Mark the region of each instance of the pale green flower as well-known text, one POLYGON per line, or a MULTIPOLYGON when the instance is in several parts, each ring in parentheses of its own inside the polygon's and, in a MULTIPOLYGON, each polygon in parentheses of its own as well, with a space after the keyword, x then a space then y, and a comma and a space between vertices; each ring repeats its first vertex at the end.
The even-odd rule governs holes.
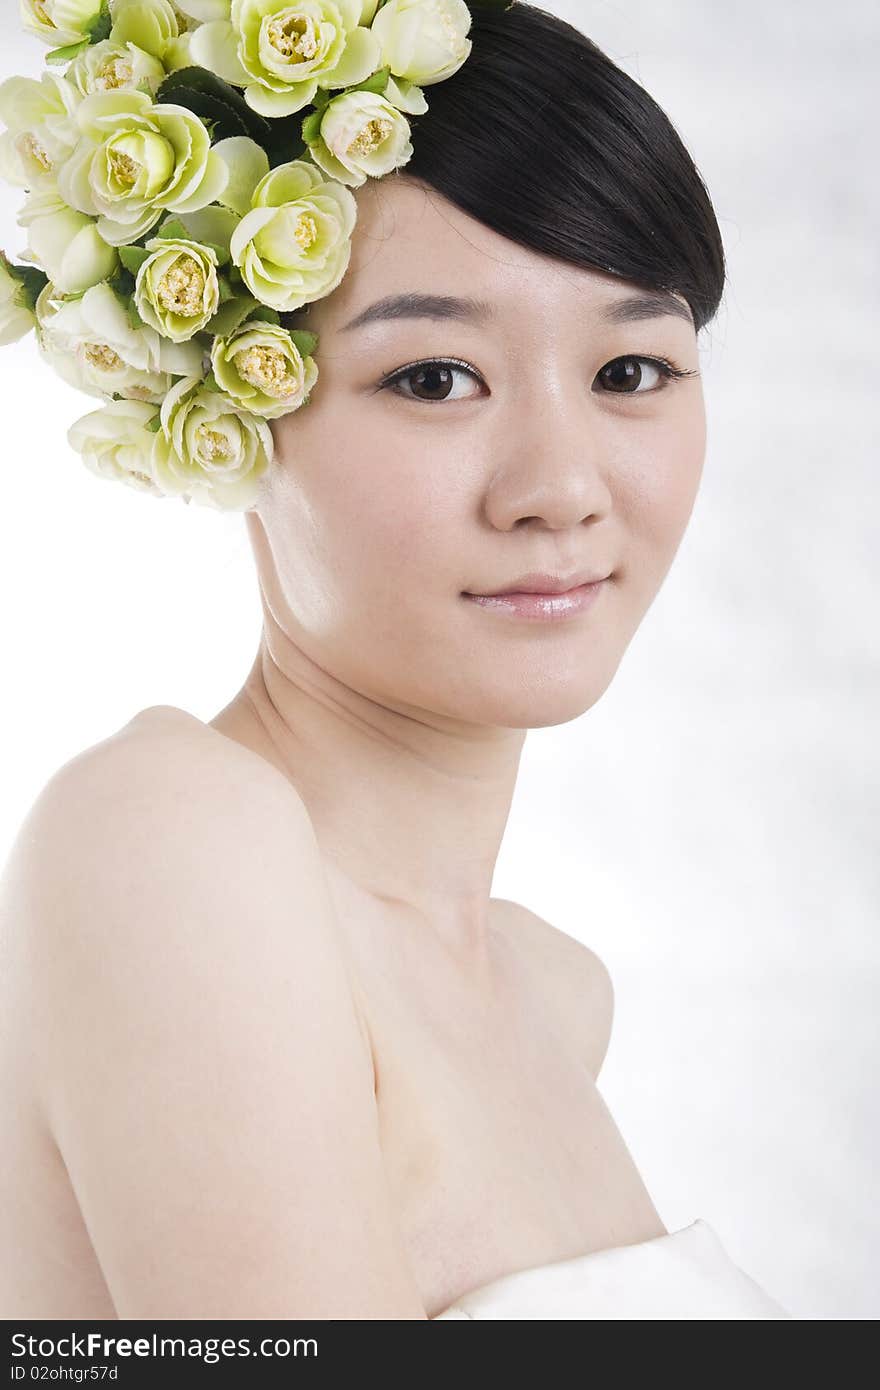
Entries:
POLYGON ((68 203, 81 212, 97 217, 99 230, 104 239, 115 247, 136 241, 158 222, 164 210, 186 213, 206 206, 221 196, 229 176, 226 164, 211 148, 209 131, 200 118, 186 108, 172 104, 154 104, 147 94, 136 91, 121 90, 95 93, 83 99, 76 113, 82 136, 72 155, 59 174, 59 189, 68 203))
POLYGON ((378 40, 361 19, 370 9, 362 0, 231 0, 230 19, 206 23, 193 35, 192 52, 196 62, 212 69, 227 80, 245 87, 245 98, 254 110, 268 117, 281 117, 298 111, 312 102, 319 88, 342 88, 363 82, 380 66, 378 40))
POLYGON ((53 47, 64 47, 79 42, 88 37, 90 27, 99 17, 101 9, 101 0, 20 0, 20 19, 25 29, 53 47))
POLYGON ((58 73, 46 72, 39 81, 23 77, 12 77, 0 84, 0 120, 8 127, 0 138, 0 175, 10 182, 25 188, 48 188, 54 186, 59 168, 69 157, 79 137, 79 130, 74 117, 80 98, 76 88, 58 73))
POLYGON ((175 0, 177 10, 187 18, 203 22, 228 19, 230 11, 230 0, 175 0))
POLYGON ((156 406, 135 401, 121 401, 108 404, 78 420, 68 431, 68 439, 72 448, 81 455, 83 463, 96 475, 105 479, 122 482, 138 490, 158 497, 165 495, 155 480, 153 462, 158 435, 150 432, 148 426, 156 415, 156 406))
POLYGON ((308 141, 312 159, 328 175, 351 187, 360 187, 369 177, 380 177, 407 163, 413 154, 409 121, 399 110, 382 96, 366 91, 351 91, 331 99, 321 115, 318 136, 308 141))
POLYGON ((356 223, 357 207, 354 195, 341 183, 325 179, 321 171, 307 160, 296 160, 278 167, 261 180, 253 195, 253 210, 244 216, 231 237, 231 256, 249 290, 257 300, 281 312, 289 312, 329 294, 341 282, 351 258, 351 234, 356 223))
POLYGON ((113 275, 118 267, 118 254, 101 236, 96 222, 86 215, 69 207, 55 192, 32 192, 19 214, 18 223, 28 228, 28 241, 31 257, 45 272, 54 285, 64 294, 78 294, 113 275))
POLYGON ((464 64, 472 49, 472 42, 467 36, 473 19, 465 0, 388 0, 373 19, 371 31, 378 41, 382 52, 379 67, 389 66, 393 74, 424 86, 439 82, 451 76, 464 64))
POLYGON ((179 38, 171 41, 166 47, 163 57, 163 62, 166 70, 169 74, 182 68, 196 65, 191 49, 193 33, 188 31, 181 34, 179 38))
POLYGON ((0 346, 4 346, 20 340, 35 327, 36 320, 34 312, 29 306, 26 291, 20 280, 9 272, 7 259, 0 252, 0 346))
POLYGON ((288 330, 269 322, 250 319, 225 338, 216 338, 212 350, 212 365, 216 381, 225 393, 245 409, 266 419, 274 419, 296 410, 304 403, 318 376, 318 369, 311 354, 303 356, 294 338, 288 330))
POLYGON ((214 508, 228 510, 247 510, 255 502, 261 480, 270 467, 275 450, 270 426, 263 420, 243 409, 227 395, 208 389, 199 378, 187 378, 173 386, 161 409, 161 430, 156 439, 156 451, 153 459, 156 479, 163 490, 214 508))
POLYGON ((118 396, 159 405, 177 377, 201 372, 204 354, 197 344, 174 345, 149 327, 134 328, 123 303, 106 282, 92 287, 82 297, 63 298, 50 283, 39 297, 36 307, 40 348, 47 361, 69 384, 90 394, 107 397, 118 396))
POLYGON ((164 62, 168 49, 179 39, 181 28, 176 10, 169 0, 113 0, 111 15, 113 22, 109 38, 116 45, 132 43, 143 51, 164 62))
POLYGON ((191 240, 154 238, 147 243, 146 249, 151 253, 138 270, 135 288, 135 303, 143 321, 176 344, 188 341, 201 331, 218 310, 220 303, 220 289, 217 271, 218 258, 214 250, 191 240))
POLYGON ((398 109, 409 114, 424 114, 428 109, 428 105, 421 88, 414 83, 406 79, 389 76, 381 95, 394 106, 398 109))
POLYGON ((160 60, 131 42, 118 42, 108 39, 87 48, 73 60, 65 72, 66 78, 83 97, 94 92, 134 89, 144 91, 153 97, 166 74, 165 68, 160 60))

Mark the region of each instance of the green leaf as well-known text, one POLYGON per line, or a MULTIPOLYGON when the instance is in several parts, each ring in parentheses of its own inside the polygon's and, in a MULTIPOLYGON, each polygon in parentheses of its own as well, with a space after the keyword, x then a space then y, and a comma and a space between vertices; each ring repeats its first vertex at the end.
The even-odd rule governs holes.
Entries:
POLYGON ((214 141, 244 134, 264 146, 271 134, 271 122, 250 108, 240 92, 207 69, 191 66, 173 72, 167 76, 160 86, 155 98, 155 102, 181 105, 192 111, 207 123, 212 123, 211 135, 214 141))
POLYGON ((268 136, 260 142, 268 155, 271 168, 302 158, 310 149, 302 137, 303 116, 297 112, 287 117, 275 119, 269 122, 270 128, 268 136))
POLYGON ((216 393, 222 393, 222 389, 217 381, 213 372, 209 372, 201 384, 205 390, 216 393))
POLYGON ((16 297, 22 306, 28 308, 33 312, 36 301, 48 281, 48 277, 43 271, 36 267, 27 265, 17 265, 10 262, 4 253, 0 250, 0 260, 8 273, 21 287, 16 297))
POLYGON ((249 317, 254 307, 254 300, 249 296, 235 296, 219 307, 218 311, 206 326, 205 332, 216 337, 225 337, 249 317))
POLYGON ((247 317, 248 320, 257 320, 280 326, 280 314, 270 307, 260 304, 255 304, 252 311, 247 317))
POLYGON ((218 278, 218 282, 220 294, 220 305, 224 304, 237 297, 228 279, 221 275, 218 278))
POLYGON ((155 236, 159 239, 182 240, 192 240, 183 222, 178 218, 171 217, 163 223, 155 233, 155 236))
POLYGON ((125 302, 125 307, 130 326, 135 329, 142 328, 146 326, 138 311, 137 306, 134 299, 130 297, 125 302))
POLYGON ((122 301, 131 300, 135 287, 135 277, 128 269, 121 267, 107 283, 122 301))
POLYGON ((48 64, 59 66, 66 65, 90 46, 90 39, 84 39, 75 43, 54 49, 47 53, 45 60, 48 64))
POLYGON ((152 254, 143 247, 135 246, 125 246, 117 248, 120 260, 127 271, 136 276, 142 265, 152 254))
POLYGON ((302 120, 301 133, 303 140, 308 146, 317 141, 320 135, 320 130, 323 117, 323 113, 319 111, 313 111, 302 120))
POLYGON ((314 333, 303 330, 288 330, 291 338, 301 355, 305 357, 313 354, 318 342, 318 335, 314 333))
POLYGON ((182 218, 170 217, 154 234, 159 240, 183 240, 195 243, 213 252, 217 259, 218 268, 230 264, 231 256, 227 247, 212 242, 191 233, 185 222, 182 218))
POLYGON ((158 412, 151 420, 146 423, 145 428, 148 431, 152 433, 158 433, 161 428, 161 416, 158 412))
POLYGON ((231 255, 228 249, 212 243, 206 242, 200 242, 199 244, 214 252, 217 259, 217 264, 219 270, 231 264, 231 255))
POLYGON ((367 91, 381 94, 384 90, 391 72, 390 66, 386 66, 370 76, 359 84, 345 89, 346 92, 357 91, 367 91))
POLYGON ((90 44, 96 44, 109 38, 112 26, 112 22, 108 0, 103 0, 100 11, 90 23, 87 28, 90 44))

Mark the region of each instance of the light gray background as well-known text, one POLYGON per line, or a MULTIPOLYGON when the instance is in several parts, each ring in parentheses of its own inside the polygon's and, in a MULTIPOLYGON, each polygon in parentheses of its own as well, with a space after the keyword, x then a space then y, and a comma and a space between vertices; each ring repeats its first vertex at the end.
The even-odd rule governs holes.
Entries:
MULTIPOLYGON (((800 1319, 875 1319, 880 1311, 878 1189, 878 687, 877 228, 880 216, 875 161, 878 7, 864 3, 790 5, 551 1, 544 6, 576 23, 656 97, 681 132, 710 188, 729 256, 730 282, 721 315, 703 338, 710 444, 701 494, 677 561, 605 697, 578 722, 530 734, 493 892, 524 902, 595 949, 609 965, 616 987, 615 1033, 599 1083, 670 1230, 704 1216, 736 1259, 800 1319)), ((65 445, 66 426, 97 404, 54 381, 28 342, 2 352, 2 504, 0 508, 0 649, 4 654, 0 854, 8 847, 34 796, 59 765, 152 703, 172 703, 210 719, 240 685, 254 653, 261 617, 243 520, 152 498, 92 477, 65 445)), ((1 74, 38 73, 43 47, 21 35, 12 4, 3 3, 1 74)), ((13 218, 21 195, 1 188, 0 241, 11 254, 24 245, 13 218)))

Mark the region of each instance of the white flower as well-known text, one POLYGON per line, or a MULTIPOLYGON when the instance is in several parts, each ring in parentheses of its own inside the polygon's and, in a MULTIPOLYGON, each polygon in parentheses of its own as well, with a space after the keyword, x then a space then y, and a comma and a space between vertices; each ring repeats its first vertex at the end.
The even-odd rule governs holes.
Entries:
POLYGON ((189 239, 154 238, 148 242, 146 248, 151 253, 138 270, 135 288, 135 301, 139 312, 144 321, 162 335, 179 344, 191 339, 205 328, 220 306, 220 289, 217 271, 217 256, 214 250, 189 239))
POLYGON ((65 77, 83 97, 98 92, 114 91, 122 89, 137 89, 154 95, 166 75, 164 66, 156 57, 144 51, 131 42, 116 42, 108 39, 87 48, 73 60, 65 72, 65 77))
POLYGON ((222 193, 229 176, 226 164, 211 148, 210 134, 202 119, 186 108, 170 103, 154 103, 145 92, 125 90, 95 92, 81 101, 76 114, 82 137, 59 175, 59 188, 68 205, 99 220, 100 234, 114 246, 131 244, 156 225, 165 209, 181 213, 199 210, 216 200, 222 193))
POLYGON ((472 22, 470 10, 464 0, 388 0, 372 21, 371 31, 379 41, 381 52, 380 66, 388 66, 393 74, 424 86, 439 82, 451 76, 464 64, 472 49, 472 41, 467 38, 472 22))
POLYGON ((351 235, 358 214, 354 195, 340 182, 325 179, 321 170, 307 160, 296 160, 273 169, 258 185, 253 195, 253 209, 244 216, 231 237, 231 256, 251 294, 259 301, 281 312, 289 312, 329 294, 341 281, 351 258, 351 235))
POLYGON ((156 416, 155 406, 134 401, 112 402, 77 421, 68 432, 68 439, 72 448, 81 455, 83 463, 98 476, 115 481, 120 481, 138 490, 156 496, 165 495, 155 480, 153 461, 157 436, 146 427, 156 416))
POLYGON ((44 269, 50 281, 64 294, 78 294, 113 275, 118 266, 117 252, 101 237, 94 219, 70 208, 55 192, 34 192, 28 198, 18 217, 19 224, 28 228, 28 239, 31 258, 44 269))
POLYGON ((40 347, 47 361, 69 384, 92 395, 111 397, 115 395, 160 405, 176 377, 200 373, 203 362, 202 349, 194 344, 177 346, 164 339, 150 327, 133 328, 124 305, 106 282, 90 288, 82 297, 64 300, 50 283, 37 302, 40 347))
POLYGON ((360 187, 369 177, 380 177, 407 163, 413 152, 408 119, 383 96, 367 91, 352 91, 331 99, 321 115, 319 135, 308 143, 312 158, 326 174, 349 186, 360 187))
POLYGON ((28 305, 24 288, 20 281, 10 273, 6 259, 0 254, 0 346, 4 346, 20 340, 35 326, 35 315, 28 305))
POLYGON ((198 378, 180 381, 167 396, 161 410, 161 431, 157 438, 153 460, 156 479, 163 490, 172 495, 182 495, 201 504, 224 510, 247 510, 255 503, 261 479, 271 464, 274 448, 270 426, 263 420, 244 410, 225 394, 207 389, 198 378))
POLYGON ((69 157, 79 137, 74 114, 80 98, 76 88, 63 77, 47 71, 39 81, 22 77, 12 77, 0 84, 0 119, 8 128, 0 138, 0 175, 10 182, 25 188, 44 188, 54 186, 59 168, 69 157))
POLYGON ((230 10, 230 0, 175 0, 177 10, 189 19, 205 22, 228 19, 230 10))
POLYGON ((319 88, 343 88, 361 83, 380 67, 377 38, 361 21, 370 8, 360 0, 262 0, 232 0, 228 18, 204 24, 193 36, 191 50, 196 62, 211 69, 226 80, 245 87, 245 98, 254 110, 269 118, 294 114, 312 102, 319 88))
POLYGON ((64 47, 81 41, 87 37, 91 24, 99 18, 102 0, 20 0, 20 18, 25 29, 53 47, 64 47))
POLYGON ((266 419, 274 419, 298 409, 306 400, 318 376, 318 369, 310 353, 303 356, 294 338, 286 328, 256 318, 245 322, 226 337, 215 339, 211 355, 215 378, 223 391, 245 409, 266 419))
POLYGON ((143 51, 164 62, 170 48, 177 43, 181 30, 178 12, 168 0, 112 0, 111 15, 113 22, 109 38, 113 43, 120 44, 133 43, 143 51))

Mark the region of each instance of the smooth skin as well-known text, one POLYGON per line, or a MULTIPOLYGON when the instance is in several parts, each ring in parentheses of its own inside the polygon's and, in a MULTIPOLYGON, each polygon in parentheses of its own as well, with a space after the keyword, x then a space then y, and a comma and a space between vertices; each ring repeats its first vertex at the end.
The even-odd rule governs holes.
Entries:
POLYGON ((394 175, 360 189, 351 265, 339 288, 300 317, 319 334, 319 379, 310 405, 275 423, 277 456, 257 507, 246 515, 265 612, 258 653, 242 690, 207 724, 177 707, 153 706, 55 773, 24 822, 2 880, 1 1092, 11 1138, 0 1174, 6 1257, 0 1275, 0 1317, 425 1319, 465 1292, 512 1271, 662 1234, 666 1230, 596 1085, 614 1010, 610 978, 596 953, 517 904, 491 898, 491 885, 527 729, 564 723, 589 710, 604 693, 673 560, 694 504, 705 453, 705 417, 694 323, 673 315, 610 325, 604 312, 641 289, 607 274, 569 267, 510 243, 411 178, 394 175), (581 565, 613 574, 590 611, 556 624, 517 623, 467 601, 462 591, 493 591, 528 570, 568 571, 581 565), (373 302, 403 291, 474 297, 494 306, 491 320, 403 318, 346 329, 373 302), (695 374, 672 382, 643 362, 639 391, 603 390, 610 361, 661 356, 695 374), (470 364, 448 375, 380 384, 398 366, 452 356, 470 364))

